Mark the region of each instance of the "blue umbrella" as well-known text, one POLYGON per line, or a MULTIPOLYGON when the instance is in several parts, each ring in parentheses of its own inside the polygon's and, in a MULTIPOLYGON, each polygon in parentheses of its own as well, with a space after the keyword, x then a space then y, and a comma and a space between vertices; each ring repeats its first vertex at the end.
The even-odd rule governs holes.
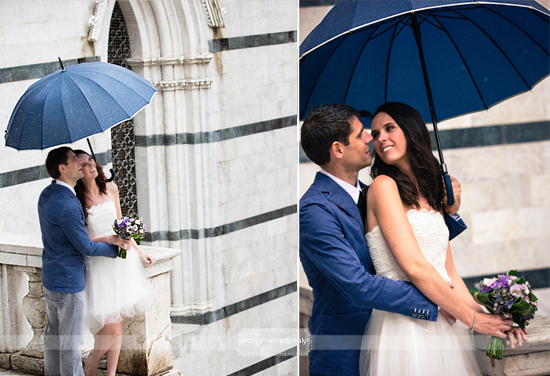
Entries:
POLYGON ((304 118, 313 106, 332 103, 344 103, 372 114, 379 105, 392 101, 403 102, 415 108, 427 122, 432 122, 449 201, 453 203, 452 190, 440 145, 437 122, 464 114, 487 109, 510 97, 529 90, 550 73, 550 11, 533 0, 458 1, 444 0, 341 0, 308 36, 300 46, 300 118, 304 118))
POLYGON ((131 71, 116 65, 100 62, 81 64, 64 68, 60 60, 62 69, 44 77, 30 86, 17 103, 9 121, 5 137, 6 145, 18 150, 43 149, 62 144, 67 144, 104 131, 122 122, 130 119, 140 110, 149 103, 156 91, 150 82, 131 71))

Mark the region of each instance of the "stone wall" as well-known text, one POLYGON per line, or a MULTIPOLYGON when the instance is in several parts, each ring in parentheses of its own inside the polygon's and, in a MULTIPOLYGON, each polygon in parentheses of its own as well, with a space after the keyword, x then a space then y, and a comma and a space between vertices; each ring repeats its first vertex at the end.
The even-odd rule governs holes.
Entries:
MULTIPOLYGON (((507 100, 484 112, 480 112, 441 122, 438 127, 450 146, 446 150, 444 145, 444 156, 449 172, 460 181, 462 190, 462 202, 460 214, 468 225, 468 230, 451 242, 454 263, 460 275, 470 283, 476 278, 515 269, 525 272, 525 276, 536 287, 535 292, 541 301, 539 313, 545 315, 550 314, 550 296, 550 260, 547 256, 550 239, 550 220, 547 214, 550 210, 550 191, 546 188, 550 178, 550 83, 548 77, 528 92, 507 100), (493 146, 477 146, 484 127, 491 127, 494 136, 489 140, 493 146), (471 136, 476 128, 478 136, 471 136)), ((299 196, 303 195, 313 180, 318 167, 305 159, 303 155, 299 170, 299 196)), ((311 28, 323 18, 312 20, 315 15, 329 10, 328 6, 299 9, 310 16, 306 27, 311 28)), ((371 181, 368 168, 360 172, 360 179, 367 184, 371 181)), ((300 286, 308 288, 306 275, 300 271, 300 286)), ((550 0, 540 0, 541 4, 550 8, 550 0)))
MULTIPOLYGON (((119 4, 127 24, 131 53, 128 63, 132 70, 154 83, 158 91, 151 104, 134 118, 138 213, 148 224, 148 245, 181 249, 171 274, 172 300, 172 321, 177 325, 190 325, 195 330, 183 333, 174 343, 188 343, 199 334, 206 341, 216 341, 221 352, 233 349, 232 338, 243 328, 293 328, 297 325, 296 249, 297 233, 296 194, 298 145, 296 139, 297 46, 296 23, 296 2, 287 0, 238 2, 218 0, 120 0, 119 4), (265 306, 278 320, 273 321, 264 316, 265 306), (233 328, 227 336, 224 326, 233 328)), ((66 62, 108 61, 108 32, 115 1, 7 1, 0 3, 0 131, 4 130, 17 100, 33 82, 55 68, 58 55, 66 62), (93 41, 89 41, 90 15, 96 16, 93 41)), ((0 204, 4 210, 0 214, 0 232, 36 235, 40 233, 36 208, 39 193, 50 182, 42 165, 48 151, 15 151, 0 145, 0 204)), ((283 374, 298 364, 295 356, 222 357, 216 352, 188 357, 187 347, 173 350, 182 357, 174 360, 188 374, 224 374, 244 369, 283 374)), ((112 153, 109 132, 89 138, 101 163, 110 166, 112 153)), ((78 141, 73 147, 87 150, 86 141, 78 141)))

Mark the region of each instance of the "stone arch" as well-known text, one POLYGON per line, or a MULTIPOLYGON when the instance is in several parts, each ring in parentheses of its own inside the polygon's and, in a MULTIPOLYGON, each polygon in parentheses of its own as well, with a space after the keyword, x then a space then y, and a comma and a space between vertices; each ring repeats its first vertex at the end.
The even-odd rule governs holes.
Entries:
MULTIPOLYGON (((129 63, 133 71, 152 81, 158 91, 151 104, 134 118, 136 141, 136 170, 139 213, 154 232, 162 234, 151 240, 154 245, 182 249, 183 255, 174 259, 175 266, 172 275, 172 298, 174 310, 179 313, 193 311, 195 307, 209 308, 212 294, 213 280, 218 272, 213 270, 215 263, 207 250, 213 247, 211 239, 192 239, 176 236, 186 229, 199 229, 208 227, 206 217, 213 214, 208 202, 208 184, 204 180, 204 167, 208 165, 211 157, 210 146, 174 145, 177 134, 193 133, 209 130, 203 114, 209 103, 206 91, 211 85, 209 64, 213 57, 208 51, 208 41, 209 31, 201 2, 182 0, 118 0, 128 27, 132 54, 129 63)), ((107 4, 100 38, 96 43, 96 53, 100 52, 102 60, 106 60, 108 31, 115 0, 104 0, 107 4)))

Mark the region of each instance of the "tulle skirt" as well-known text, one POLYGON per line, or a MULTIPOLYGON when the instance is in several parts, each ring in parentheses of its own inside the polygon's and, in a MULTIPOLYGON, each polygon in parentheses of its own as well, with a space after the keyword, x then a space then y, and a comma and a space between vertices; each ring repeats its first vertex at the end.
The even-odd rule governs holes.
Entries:
POLYGON ((360 361, 360 376, 438 376, 442 375, 451 376, 459 376, 482 375, 475 358, 475 353, 472 336, 465 325, 457 321, 452 326, 439 314, 436 322, 422 320, 393 313, 374 310, 364 335, 362 345, 360 361))
POLYGON ((135 249, 127 249, 127 259, 102 257, 86 257, 86 298, 87 304, 86 325, 92 334, 96 334, 105 324, 120 322, 123 316, 132 317, 138 312, 143 313, 151 303, 153 296, 153 290, 145 274, 144 268, 135 249))

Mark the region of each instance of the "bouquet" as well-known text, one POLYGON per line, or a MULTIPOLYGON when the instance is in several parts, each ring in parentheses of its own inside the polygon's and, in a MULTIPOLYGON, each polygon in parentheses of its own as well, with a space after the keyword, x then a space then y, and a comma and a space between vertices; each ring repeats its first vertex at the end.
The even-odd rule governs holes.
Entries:
MULTIPOLYGON (((142 220, 137 218, 133 216, 123 217, 115 220, 112 226, 115 232, 119 237, 123 239, 127 239, 131 238, 135 239, 136 243, 139 244, 145 233, 145 225, 142 220)), ((121 248, 118 253, 118 257, 125 259, 126 258, 127 250, 123 248, 121 248)))
MULTIPOLYGON (((534 317, 538 305, 536 296, 531 291, 529 283, 522 277, 516 277, 516 270, 512 270, 506 274, 502 274, 492 278, 486 278, 473 286, 476 288, 470 291, 476 302, 485 307, 492 313, 504 315, 511 318, 522 329, 529 325, 528 321, 534 317)), ((492 336, 485 354, 491 358, 500 360, 503 356, 503 342, 501 338, 492 336)))

